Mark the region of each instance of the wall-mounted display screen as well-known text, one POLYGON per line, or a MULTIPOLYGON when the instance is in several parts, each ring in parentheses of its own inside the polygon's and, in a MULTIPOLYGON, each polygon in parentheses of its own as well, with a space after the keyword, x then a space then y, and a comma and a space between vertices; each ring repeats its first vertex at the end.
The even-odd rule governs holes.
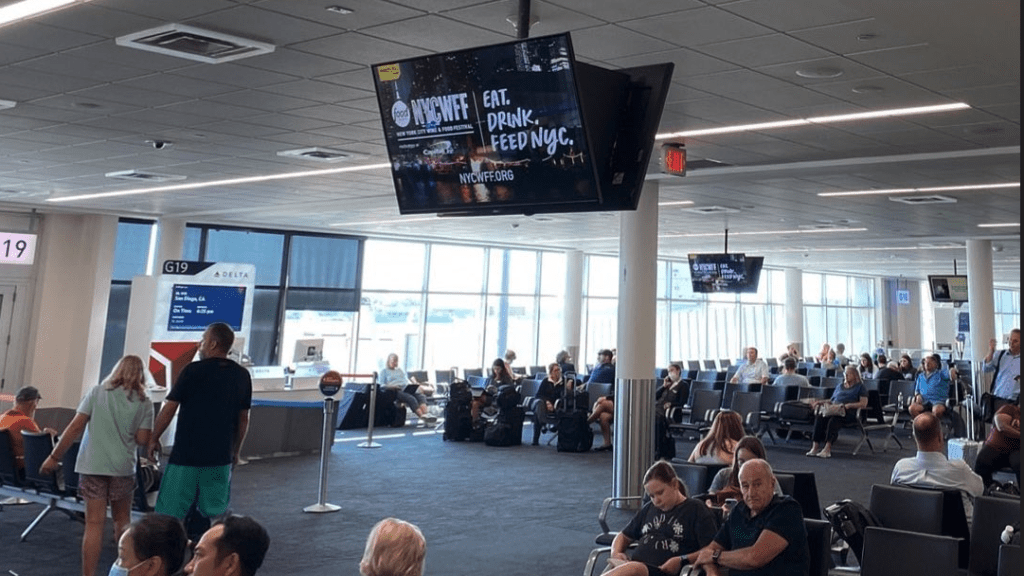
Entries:
POLYGON ((186 284, 174 284, 172 288, 167 330, 171 332, 190 331, 203 331, 211 323, 224 322, 236 331, 241 330, 245 304, 246 286, 229 286, 186 284))
POLYGON ((929 275, 928 277, 931 294, 933 302, 964 302, 968 301, 968 283, 967 276, 959 275, 939 276, 941 275, 929 275))

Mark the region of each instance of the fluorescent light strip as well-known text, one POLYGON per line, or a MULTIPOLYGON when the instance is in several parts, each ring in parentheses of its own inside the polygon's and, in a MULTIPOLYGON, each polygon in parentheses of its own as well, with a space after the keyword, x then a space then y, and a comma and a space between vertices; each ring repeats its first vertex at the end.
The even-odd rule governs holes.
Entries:
POLYGON ((80 0, 25 0, 13 3, 0 9, 0 26, 38 15, 42 13, 66 6, 80 0))
POLYGON ((1014 227, 1020 227, 1021 224, 1018 222, 1014 223, 998 223, 982 224, 978 224, 978 228, 991 228, 1014 227))
POLYGON ((959 110, 970 108, 966 103, 953 103, 947 104, 883 110, 837 115, 812 117, 807 118, 712 128, 682 131, 670 133, 658 134, 655 138, 659 140, 751 131, 761 131, 815 124, 825 124, 923 114, 936 113, 959 110))
POLYGON ((657 206, 665 206, 686 205, 692 205, 695 201, 667 201, 665 202, 659 202, 657 206))
MULTIPOLYGON (((729 237, 738 236, 774 235, 791 234, 813 234, 843 232, 858 232, 867 231, 867 228, 830 228, 826 229, 806 229, 784 230, 745 232, 730 232, 729 237)), ((713 233, 681 234, 660 235, 659 238, 688 238, 711 237, 719 237, 723 235, 722 231, 713 233)))
POLYGON ((818 193, 817 195, 823 197, 861 196, 868 195, 882 195, 908 193, 921 193, 957 191, 967 191, 989 189, 998 189, 1020 187, 1020 182, 1010 182, 1008 183, 980 184, 966 185, 911 188, 882 189, 818 193))
POLYGON ((204 182, 200 182, 134 189, 67 196, 47 199, 47 202, 55 202, 55 203, 145 194, 160 192, 198 189, 219 186, 228 186, 251 183, 327 175, 349 172, 390 168, 390 162, 367 165, 284 173, 280 174, 244 177, 204 182))
POLYGON ((432 221, 436 221, 439 219, 436 215, 431 217, 411 218, 396 218, 387 220, 373 221, 357 221, 333 223, 327 225, 332 227, 347 226, 377 225, 381 224, 398 225, 411 222, 432 221))

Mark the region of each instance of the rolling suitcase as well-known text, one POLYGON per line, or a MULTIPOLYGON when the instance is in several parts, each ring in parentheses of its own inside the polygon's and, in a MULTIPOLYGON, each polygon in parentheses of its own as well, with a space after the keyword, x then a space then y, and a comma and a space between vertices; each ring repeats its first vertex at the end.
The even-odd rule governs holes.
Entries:
POLYGON ((578 391, 567 385, 564 402, 566 407, 557 413, 558 431, 556 450, 560 452, 587 452, 593 447, 593 432, 588 421, 588 397, 585 391, 578 391))
POLYGON ((967 438, 952 438, 947 441, 947 455, 948 459, 961 459, 973 469, 979 452, 983 443, 974 439, 974 418, 973 399, 968 395, 963 403, 966 407, 967 417, 966 430, 967 434, 967 438))

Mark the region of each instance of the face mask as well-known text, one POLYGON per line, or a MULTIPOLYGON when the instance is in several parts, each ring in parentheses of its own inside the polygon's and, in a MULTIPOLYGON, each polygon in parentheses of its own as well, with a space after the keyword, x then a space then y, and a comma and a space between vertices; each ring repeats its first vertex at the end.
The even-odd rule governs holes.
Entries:
POLYGON ((140 562, 131 568, 127 568, 120 566, 116 561, 112 565, 108 574, 108 576, 129 576, 130 572, 145 562, 145 561, 140 562))

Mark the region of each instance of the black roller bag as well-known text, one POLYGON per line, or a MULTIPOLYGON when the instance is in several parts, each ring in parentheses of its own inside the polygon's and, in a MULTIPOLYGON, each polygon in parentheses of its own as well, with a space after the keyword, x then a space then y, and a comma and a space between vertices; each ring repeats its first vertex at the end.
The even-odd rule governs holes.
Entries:
POLYGON ((450 384, 449 399, 444 412, 445 420, 444 425, 443 440, 465 441, 470 440, 473 432, 473 424, 471 416, 471 405, 473 397, 468 382, 461 380, 456 380, 450 384))
POLYGON ((560 410, 557 414, 558 426, 558 433, 556 449, 560 452, 586 452, 592 449, 594 439, 593 432, 587 420, 588 400, 585 393, 577 394, 572 390, 568 390, 565 400, 566 405, 564 410, 560 410))
POLYGON ((880 522, 870 510, 861 504, 848 499, 844 499, 824 508, 823 513, 832 526, 837 536, 845 540, 855 555, 859 564, 862 560, 864 538, 866 527, 881 526, 880 522))

